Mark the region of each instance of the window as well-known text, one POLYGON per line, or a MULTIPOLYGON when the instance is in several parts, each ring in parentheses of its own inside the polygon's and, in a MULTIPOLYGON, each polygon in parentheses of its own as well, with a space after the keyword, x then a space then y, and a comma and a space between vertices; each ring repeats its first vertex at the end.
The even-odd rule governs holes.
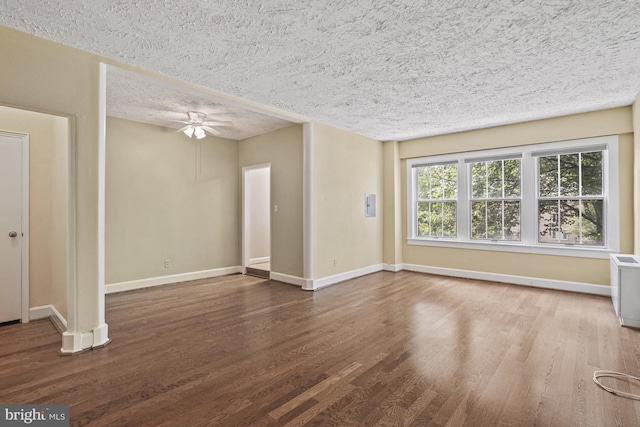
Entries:
POLYGON ((417 204, 417 236, 442 237, 456 237, 456 225, 457 169, 455 164, 441 164, 416 167, 417 192, 416 196, 417 204))
POLYGON ((602 137, 413 159, 407 160, 408 199, 408 244, 469 248, 607 258, 608 254, 619 250, 619 226, 611 212, 618 212, 617 181, 617 136, 602 137))
POLYGON ((520 200, 521 186, 520 159, 495 160, 474 162, 470 163, 471 173, 471 239, 509 240, 520 241, 520 210, 521 204, 520 200))
POLYGON ((542 243, 561 243, 596 246, 605 245, 604 232, 604 207, 605 199, 603 191, 603 166, 604 150, 589 152, 580 152, 538 157, 538 214, 539 218, 538 241, 542 243))

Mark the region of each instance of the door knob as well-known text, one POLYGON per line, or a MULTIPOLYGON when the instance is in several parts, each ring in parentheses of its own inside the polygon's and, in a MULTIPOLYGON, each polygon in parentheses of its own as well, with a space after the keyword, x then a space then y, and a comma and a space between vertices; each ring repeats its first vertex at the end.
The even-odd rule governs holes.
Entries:
POLYGON ((14 238, 17 236, 17 232, 13 231, 12 231, 10 232, 9 233, 9 237, 14 238))

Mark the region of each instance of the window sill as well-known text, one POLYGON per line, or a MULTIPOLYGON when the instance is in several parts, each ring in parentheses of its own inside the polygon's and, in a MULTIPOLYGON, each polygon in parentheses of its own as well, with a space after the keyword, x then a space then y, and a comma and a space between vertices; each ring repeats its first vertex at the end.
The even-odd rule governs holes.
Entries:
POLYGON ((483 250, 547 255, 577 257, 582 258, 609 259, 611 254, 619 252, 604 248, 579 247, 568 245, 527 245, 520 243, 494 242, 485 241, 479 242, 464 241, 444 239, 427 239, 407 238, 407 245, 441 247, 461 249, 483 250))

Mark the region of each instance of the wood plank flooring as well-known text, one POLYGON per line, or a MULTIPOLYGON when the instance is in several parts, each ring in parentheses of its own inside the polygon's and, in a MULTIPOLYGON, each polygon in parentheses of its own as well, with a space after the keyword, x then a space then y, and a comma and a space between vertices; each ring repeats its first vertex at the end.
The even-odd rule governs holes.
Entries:
MULTIPOLYGON (((598 388, 591 380, 594 369, 608 369, 640 375, 640 331, 619 326, 608 298, 406 272, 380 272, 310 293, 290 285, 237 275, 107 295, 107 316, 112 342, 105 348, 69 357, 58 356, 60 337, 48 320, 0 327, 0 403, 70 403, 72 425, 111 426, 349 426, 353 425, 422 426, 640 426, 640 402, 615 396, 598 388)), ((640 394, 640 385, 618 382, 618 388, 640 394)))

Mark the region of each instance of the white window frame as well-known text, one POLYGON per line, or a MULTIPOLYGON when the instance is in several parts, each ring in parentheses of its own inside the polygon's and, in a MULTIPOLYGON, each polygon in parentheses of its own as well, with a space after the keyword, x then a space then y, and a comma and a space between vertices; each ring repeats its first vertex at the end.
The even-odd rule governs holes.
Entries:
POLYGON ((407 192, 407 244, 412 245, 429 246, 528 253, 608 259, 611 253, 619 253, 620 243, 618 176, 618 135, 605 136, 504 148, 408 159, 406 164, 407 192), (603 193, 605 200, 604 208, 605 226, 605 246, 587 246, 553 243, 538 243, 538 211, 537 202, 538 186, 537 157, 546 154, 569 153, 573 150, 585 151, 591 149, 604 148, 603 171, 604 184, 603 193), (471 223, 470 202, 471 197, 470 162, 492 160, 507 157, 521 157, 521 238, 520 242, 512 241, 472 240, 470 236, 471 223), (416 183, 414 171, 416 166, 449 163, 458 163, 457 237, 452 239, 417 237, 417 223, 416 212, 413 208, 416 204, 416 183))
MULTIPOLYGON (((444 196, 440 199, 419 199, 415 196, 417 196, 417 190, 414 194, 414 207, 417 213, 417 208, 419 203, 437 203, 456 202, 456 221, 457 219, 457 210, 458 194, 456 190, 456 198, 445 198, 444 196)), ((446 166, 451 165, 456 163, 448 162, 441 162, 436 164, 423 164, 415 165, 413 169, 414 182, 418 182, 417 176, 419 166, 420 167, 446 166)), ((417 238, 440 239, 456 239, 457 237, 445 236, 420 236, 417 238)), ((417 226, 417 220, 415 229, 416 235, 418 231, 417 226)), ((456 222, 456 236, 457 236, 457 220, 456 222)), ((457 179, 457 172, 456 177, 457 179)))
MULTIPOLYGON (((504 228, 504 202, 509 201, 516 201, 520 203, 520 221, 522 224, 522 160, 521 156, 505 156, 507 157, 477 159, 478 158, 465 159, 467 171, 467 177, 469 184, 469 190, 468 195, 469 203, 469 223, 470 231, 472 228, 472 221, 471 204, 474 202, 493 202, 498 201, 502 202, 503 206, 502 218, 504 228), (504 197, 504 162, 502 165, 502 182, 503 186, 502 191, 502 197, 488 197, 488 187, 487 190, 487 197, 481 198, 474 198, 473 195, 472 170, 473 164, 480 162, 485 164, 490 161, 502 161, 506 160, 520 160, 520 196, 516 197, 504 197)), ((517 242, 521 241, 521 237, 519 240, 495 239, 488 238, 480 239, 473 239, 469 234, 469 239, 475 242, 481 241, 504 242, 517 242)), ((488 183, 488 174, 487 176, 487 185, 488 183)))

